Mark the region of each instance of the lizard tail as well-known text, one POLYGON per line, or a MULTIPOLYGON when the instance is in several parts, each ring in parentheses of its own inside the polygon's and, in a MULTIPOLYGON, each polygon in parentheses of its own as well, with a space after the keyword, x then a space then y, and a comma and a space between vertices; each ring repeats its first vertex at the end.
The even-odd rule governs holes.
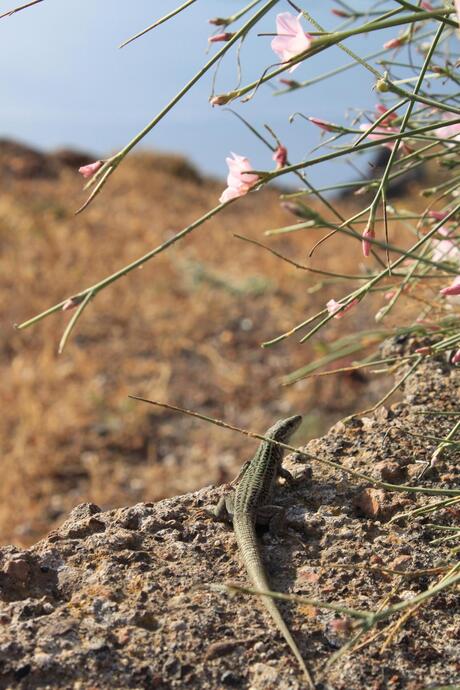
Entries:
MULTIPOLYGON (((270 590, 270 585, 264 573, 264 568, 258 547, 254 526, 249 516, 244 516, 233 522, 235 534, 240 551, 243 556, 244 563, 249 576, 255 588, 263 590, 270 590)), ((283 619, 274 599, 269 596, 260 595, 265 606, 298 662, 304 674, 307 681, 308 690, 315 690, 315 684, 292 635, 283 619)))

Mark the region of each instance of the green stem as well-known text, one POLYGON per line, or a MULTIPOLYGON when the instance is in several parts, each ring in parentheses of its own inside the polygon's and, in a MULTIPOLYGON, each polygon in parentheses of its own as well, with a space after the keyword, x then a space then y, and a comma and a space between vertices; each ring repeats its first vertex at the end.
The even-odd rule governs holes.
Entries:
POLYGON ((0 14, 0 19, 1 19, 7 16, 11 16, 16 13, 22 10, 37 4, 43 2, 43 0, 33 0, 29 2, 27 2, 27 3, 17 7, 5 12, 1 15, 0 14))
POLYGON ((420 515, 424 515, 432 512, 436 512, 438 509, 452 505, 454 505, 460 501, 460 496, 450 498, 440 501, 409 511, 395 515, 389 522, 389 524, 403 518, 412 517, 416 517, 420 515))
MULTIPOLYGON (((386 216, 386 195, 388 183, 388 179, 398 152, 401 139, 398 139, 392 149, 378 187, 371 205, 369 222, 374 226, 375 217, 380 200, 382 200, 384 213, 386 216)), ((439 27, 428 51, 418 77, 412 94, 416 96, 423 83, 423 80, 435 49, 441 37, 444 27, 443 23, 439 27)), ((403 117, 400 129, 401 136, 408 125, 415 103, 412 99, 408 105, 403 117)), ((382 318, 392 307, 398 297, 398 293, 387 307, 379 314, 382 318)), ((421 261, 419 257, 416 266, 421 261)), ((400 289, 402 291, 404 282, 400 289)), ((405 280, 408 281, 409 277, 405 280)))
MULTIPOLYGON (((302 82, 298 82, 293 86, 275 91, 274 95, 278 96, 301 88, 305 88, 332 77, 357 66, 357 63, 354 59, 353 61, 332 70, 323 73, 311 79, 302 82)), ((363 60, 367 62, 368 61, 375 58, 389 53, 391 49, 384 49, 371 53, 364 56, 363 60)), ((427 32, 417 37, 421 40, 430 36, 431 36, 431 32, 427 32)))
POLYGON ((236 21, 249 11, 255 6, 260 3, 261 0, 252 0, 248 5, 229 17, 225 19, 225 24, 226 26, 236 21))
POLYGON ((119 45, 119 49, 120 48, 124 47, 138 38, 144 35, 168 20, 175 16, 194 3, 197 0, 186 0, 182 5, 176 8, 146 28, 129 38, 119 45))
POLYGON ((228 42, 217 51, 203 67, 192 78, 150 122, 119 152, 118 156, 124 157, 128 152, 138 144, 140 140, 146 136, 163 118, 186 94, 201 78, 208 70, 224 56, 226 52, 256 24, 271 8, 277 4, 278 0, 268 0, 259 11, 238 30, 228 42))
MULTIPOLYGON (((363 58, 362 58, 352 51, 347 47, 338 41, 337 46, 350 57, 351 57, 358 63, 373 74, 377 79, 380 79, 382 75, 372 66, 363 58)), ((319 30, 325 33, 325 29, 305 10, 302 10, 302 15, 319 30)), ((401 11, 397 9, 392 11, 391 14, 401 11)))
MULTIPOLYGON (((314 40, 309 50, 282 64, 277 68, 261 77, 257 80, 239 89, 233 91, 225 95, 228 101, 242 96, 291 67, 320 52, 327 48, 337 44, 350 37, 369 32, 435 18, 442 20, 443 15, 454 13, 455 9, 451 9, 443 8, 441 15, 441 10, 430 12, 420 12, 397 19, 392 19, 380 22, 370 22, 355 28, 321 37, 314 40)), ((410 98, 410 95, 402 89, 396 87, 403 97, 410 98)), ((435 101, 430 101, 433 104, 440 109, 440 104, 435 101)), ((444 108, 447 110, 460 113, 460 111, 444 108)), ((430 99, 426 99, 423 102, 429 101, 430 99)))
POLYGON ((354 149, 375 130, 380 124, 384 120, 392 113, 399 109, 401 107, 407 103, 407 99, 403 99, 389 108, 383 113, 373 122, 369 125, 368 129, 361 134, 353 145, 354 149))
MULTIPOLYGON (((403 262, 408 254, 406 252, 383 270, 368 281, 365 286, 357 289, 342 300, 343 308, 349 304, 354 299, 362 299, 365 295, 376 284, 403 262)), ((460 204, 451 210, 445 218, 434 226, 431 230, 412 246, 409 252, 413 253, 436 234, 440 228, 452 218, 460 208, 460 204)), ((326 309, 322 311, 310 318, 294 327, 289 331, 280 335, 273 339, 262 344, 263 347, 267 347, 277 343, 293 334, 326 313, 326 309)), ((329 315, 324 319, 302 339, 301 343, 308 339, 331 319, 334 315, 329 315)), ((369 241, 376 242, 369 238, 369 241)), ((416 258, 421 259, 417 254, 416 258)))
POLYGON ((70 320, 64 332, 58 347, 58 354, 62 354, 69 337, 77 322, 91 299, 95 296, 96 292, 93 290, 87 293, 82 301, 79 305, 74 314, 70 320))
MULTIPOLYGON (((211 218, 232 202, 225 202, 212 209, 191 224, 157 247, 140 258, 88 288, 76 294, 75 297, 82 297, 86 296, 90 293, 97 293, 109 285, 145 263, 184 237, 211 218)), ((25 329, 41 320, 47 316, 62 309, 67 300, 66 299, 28 320, 16 326, 17 329, 25 329)))
POLYGON ((460 582, 460 574, 445 579, 436 585, 418 595, 417 595, 410 599, 398 603, 380 612, 373 614, 372 619, 373 624, 391 617, 393 614, 420 603, 434 596, 444 589, 460 582))
MULTIPOLYGON (((105 162, 89 181, 85 188, 96 184, 99 192, 102 185, 99 185, 102 177, 104 184, 110 176, 125 157, 165 116, 187 93, 204 75, 207 71, 223 57, 227 51, 255 25, 271 8, 275 6, 278 0, 268 0, 238 31, 234 33, 230 40, 224 44, 192 78, 185 85, 153 119, 129 142, 120 151, 105 162)), ((87 206, 86 203, 83 208, 87 206)))
MULTIPOLYGON (((401 6, 407 9, 418 12, 425 11, 418 6, 404 0, 396 0, 401 6)), ((454 28, 458 29, 458 23, 448 18, 444 17, 443 21, 446 24, 448 24, 454 28)), ((438 9, 441 11, 441 8, 438 9)))
POLYGON ((460 428, 460 417, 459 419, 448 434, 442 441, 435 450, 432 456, 430 465, 433 465, 440 456, 445 448, 451 445, 453 438, 460 428))
MULTIPOLYGON (((282 175, 297 171, 320 163, 338 158, 352 152, 357 152, 367 150, 375 147, 381 145, 401 139, 413 138, 418 134, 439 129, 439 123, 435 123, 403 133, 396 133, 383 137, 377 141, 372 141, 356 146, 352 145, 346 148, 328 153, 318 157, 295 164, 287 166, 281 169, 270 172, 257 170, 250 171, 263 177, 264 181, 270 181, 282 175)), ((451 119, 450 124, 460 124, 460 117, 451 119)))
POLYGON ((265 590, 257 588, 241 586, 231 583, 225 585, 217 586, 227 591, 266 596, 275 599, 286 601, 294 602, 298 604, 314 606, 321 609, 331 610, 346 616, 367 620, 371 617, 372 614, 343 606, 329 603, 318 600, 296 595, 291 595, 269 590, 265 590))
MULTIPOLYGON (((398 254, 405 258, 411 258, 429 266, 433 266, 450 274, 457 275, 458 269, 446 263, 437 262, 415 253, 411 248, 407 250, 375 238, 368 238, 369 243, 375 246, 398 254)), ((303 223, 299 223, 292 226, 287 226, 275 230, 267 231, 267 235, 281 234, 284 232, 294 231, 311 228, 310 221, 303 223)), ((335 230, 360 241, 362 236, 357 232, 351 231, 344 227, 332 225, 335 230)), ((370 278, 380 276, 380 273, 373 276, 368 276, 368 280, 370 278)))
POLYGON ((327 466, 335 468, 348 475, 362 480, 375 486, 385 489, 398 492, 419 493, 427 495, 436 495, 455 496, 460 497, 460 489, 442 489, 425 487, 402 485, 396 485, 375 479, 355 470, 353 470, 336 462, 313 455, 288 444, 274 440, 270 437, 243 429, 239 427, 194 411, 176 406, 171 404, 148 399, 139 396, 129 395, 128 398, 143 402, 162 408, 188 415, 229 430, 236 431, 248 437, 264 441, 276 446, 300 455, 310 460, 314 460, 327 466))

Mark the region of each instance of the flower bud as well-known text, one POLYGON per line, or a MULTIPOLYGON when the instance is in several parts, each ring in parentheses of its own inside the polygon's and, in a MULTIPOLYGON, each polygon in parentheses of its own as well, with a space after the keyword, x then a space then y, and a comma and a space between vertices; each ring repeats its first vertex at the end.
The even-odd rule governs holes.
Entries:
POLYGON ((383 44, 383 48, 387 49, 398 48, 402 46, 407 41, 401 37, 396 37, 398 38, 393 38, 383 44))
POLYGON ((286 165, 287 159, 287 148, 279 144, 273 155, 273 160, 275 161, 277 170, 282 169, 286 165))
POLYGON ((215 35, 208 38, 208 42, 211 43, 222 42, 226 42, 230 40, 235 34, 236 33, 228 32, 224 32, 215 35))
POLYGON ((314 124, 324 130, 330 132, 336 132, 343 131, 343 128, 333 124, 327 121, 314 117, 309 116, 307 119, 314 124))
POLYGON ((211 98, 209 103, 213 106, 217 105, 219 106, 227 104, 232 98, 233 97, 229 94, 226 95, 225 94, 219 95, 218 95, 211 98))
POLYGON ((289 87, 290 88, 297 88, 301 85, 298 81, 284 78, 280 78, 279 81, 280 83, 289 87))
POLYGON ((347 11, 336 9, 338 8, 333 8, 332 10, 331 8, 331 13, 336 16, 342 18, 347 18, 351 17, 350 13, 346 12, 347 11))
POLYGON ((370 255, 371 247, 371 243, 369 239, 375 239, 374 225, 373 221, 369 221, 363 233, 362 238, 362 248, 363 254, 366 258, 370 255))
POLYGON ((70 298, 66 301, 62 307, 62 311, 67 311, 71 310, 75 308, 83 301, 84 297, 85 296, 78 296, 78 295, 70 298))
POLYGON ((212 18, 208 20, 208 22, 209 24, 217 26, 226 26, 228 23, 227 19, 223 18, 212 18))
POLYGON ((102 161, 99 160, 94 162, 80 167, 78 171, 85 179, 93 176, 99 169, 102 165, 102 161))

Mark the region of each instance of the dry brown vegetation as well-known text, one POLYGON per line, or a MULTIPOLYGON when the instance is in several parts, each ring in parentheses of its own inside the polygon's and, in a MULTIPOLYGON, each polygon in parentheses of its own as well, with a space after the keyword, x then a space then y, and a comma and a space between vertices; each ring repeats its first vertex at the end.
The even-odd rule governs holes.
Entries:
MULTIPOLYGON (((253 447, 243 436, 129 400, 129 393, 174 402, 261 432, 277 418, 295 412, 306 416, 297 440, 300 444, 324 431, 334 421, 350 411, 362 409, 366 402, 365 378, 347 375, 312 380, 281 389, 278 378, 320 355, 324 344, 342 334, 365 326, 370 307, 363 304, 340 321, 335 321, 312 345, 299 345, 296 337, 268 350, 259 345, 322 308, 329 298, 344 295, 343 285, 308 292, 319 278, 296 269, 259 248, 232 237, 235 231, 263 241, 263 230, 294 222, 281 207, 275 190, 251 194, 163 254, 98 295, 83 316, 64 354, 57 356, 57 344, 70 314, 58 313, 26 331, 14 331, 13 325, 91 284, 137 258, 216 204, 223 183, 204 179, 183 159, 149 154, 135 155, 122 165, 101 196, 84 214, 74 217, 74 211, 83 200, 81 179, 75 172, 79 156, 37 156, 4 144, 0 153, 1 330, 0 337, 2 415, 0 425, 2 477, 0 488, 0 541, 30 544, 51 528, 63 514, 82 501, 92 501, 105 508, 158 499, 231 478, 253 447)), ((335 238, 320 250, 314 264, 323 268, 355 272, 361 259, 358 244, 335 238)), ((317 234, 298 233, 269 241, 278 250, 302 263, 317 234)))

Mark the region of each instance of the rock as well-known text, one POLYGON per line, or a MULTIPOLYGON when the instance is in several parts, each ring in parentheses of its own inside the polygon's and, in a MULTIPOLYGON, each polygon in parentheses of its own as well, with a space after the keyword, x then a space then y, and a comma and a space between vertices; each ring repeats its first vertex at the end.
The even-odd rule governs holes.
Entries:
MULTIPOLYGON (((231 582, 248 583, 230 526, 209 519, 202 507, 215 504, 227 489, 224 485, 165 500, 104 511, 89 502, 75 507, 62 525, 28 550, 6 545, 0 549, 0 688, 95 690, 118 688, 173 690, 220 690, 224 688, 300 690, 306 686, 299 666, 259 600, 250 595, 228 597, 221 584, 231 582)), ((314 444, 313 475, 307 482, 280 483, 274 502, 285 510, 286 526, 276 533, 261 527, 259 543, 271 586, 275 590, 308 598, 301 603, 282 602, 279 606, 311 672, 318 680, 332 654, 356 632, 349 619, 322 608, 318 602, 339 604, 349 609, 376 611, 395 585, 395 577, 387 570, 425 569, 451 560, 450 543, 430 545, 424 525, 427 518, 387 522, 394 514, 431 504, 437 497, 399 493, 365 485, 365 480, 347 474, 347 468, 370 477, 374 470, 395 482, 407 458, 429 459, 432 448, 423 441, 400 432, 400 428, 418 434, 421 419, 405 398, 392 413, 337 425, 314 444), (399 428, 392 427, 397 416, 399 428)), ((397 644, 380 657, 381 638, 327 669, 323 687, 351 690, 389 686, 392 678, 410 678, 417 688, 454 684, 458 675, 458 645, 460 622, 456 592, 451 589, 424 603, 422 615, 415 616, 398 632, 397 644)), ((435 375, 435 364, 425 363, 406 384, 407 394, 425 400, 429 410, 453 408, 458 404, 459 372, 452 368, 443 378, 435 375)), ((436 581, 436 577, 406 578, 396 593, 400 601, 409 601, 436 581)), ((428 435, 446 437, 451 419, 435 414, 426 422, 428 435)), ((443 481, 458 485, 459 469, 452 453, 443 457, 443 481)), ((438 517, 445 524, 457 524, 458 515, 445 510, 438 517)), ((437 486, 431 474, 426 485, 437 486)))
POLYGON ((3 568, 3 572, 7 575, 20 581, 21 582, 25 582, 30 574, 30 567, 26 560, 18 558, 20 559, 11 559, 6 562, 3 568))
POLYGON ((377 463, 375 467, 381 479, 388 482, 393 483, 400 483, 404 481, 406 477, 406 472, 405 468, 400 466, 398 463, 390 461, 382 461, 377 463))
POLYGON ((394 570, 405 571, 410 569, 410 565, 412 561, 411 556, 405 554, 401 554, 403 555, 398 556, 390 563, 389 567, 394 570))
POLYGON ((293 690, 293 687, 298 688, 297 683, 295 686, 288 684, 287 680, 282 678, 276 668, 275 668, 267 664, 257 663, 250 668, 251 684, 248 690, 267 690, 271 688, 279 690, 293 690))
POLYGON ((385 490, 373 488, 366 488, 357 495, 354 501, 355 507, 365 516, 373 520, 377 520, 381 522, 386 522, 409 503, 409 501, 397 495, 391 494, 385 490))
POLYGON ((355 502, 355 506, 367 517, 374 519, 381 519, 384 515, 386 511, 385 507, 386 495, 384 491, 380 489, 366 488, 357 495, 355 502))

